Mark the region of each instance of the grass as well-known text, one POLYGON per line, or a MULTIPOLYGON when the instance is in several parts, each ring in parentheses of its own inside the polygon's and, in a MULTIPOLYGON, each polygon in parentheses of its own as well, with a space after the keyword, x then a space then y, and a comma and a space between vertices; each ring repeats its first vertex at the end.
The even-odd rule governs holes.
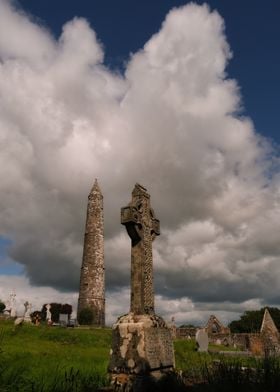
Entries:
POLYGON ((196 351, 196 344, 194 340, 176 340, 174 343, 175 356, 176 360, 176 368, 179 370, 197 373, 203 366, 212 364, 218 360, 222 360, 224 362, 232 361, 236 361, 240 362, 242 366, 251 366, 252 358, 240 357, 236 356, 236 358, 234 359, 230 357, 219 353, 219 352, 236 351, 233 347, 228 347, 221 345, 209 344, 209 353, 200 353, 196 351))
MULTIPOLYGON (((108 385, 107 370, 111 340, 111 329, 68 329, 55 327, 24 325, 15 329, 12 323, 0 320, 0 392, 95 392, 101 387, 108 385)), ((174 391, 211 392, 249 391, 275 392, 280 390, 280 363, 278 359, 262 360, 251 358, 225 357, 215 352, 215 347, 211 347, 212 353, 198 353, 195 349, 195 342, 191 340, 178 340, 174 342, 177 373, 149 386, 143 384, 139 391, 174 391)), ((219 346, 220 350, 224 351, 225 347, 219 346)))
POLYGON ((94 390, 108 383, 106 374, 111 338, 111 329, 91 329, 87 330, 67 329, 55 327, 23 325, 15 330, 12 324, 8 322, 0 322, 0 391, 38 391, 42 392, 49 391, 73 391, 94 390))

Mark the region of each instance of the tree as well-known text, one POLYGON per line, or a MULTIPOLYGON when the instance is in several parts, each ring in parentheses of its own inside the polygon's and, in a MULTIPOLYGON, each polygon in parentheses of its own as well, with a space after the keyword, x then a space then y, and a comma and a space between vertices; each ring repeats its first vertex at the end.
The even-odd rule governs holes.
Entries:
POLYGON ((72 305, 68 304, 64 304, 61 306, 61 310, 60 313, 65 314, 69 315, 68 316, 68 320, 69 319, 72 313, 72 305))
POLYGON ((0 313, 4 313, 3 312, 6 307, 6 306, 1 300, 0 303, 0 313))
MULTIPOLYGON (((56 323, 59 321, 59 314, 67 314, 69 319, 72 313, 72 305, 68 304, 55 303, 51 303, 51 309, 50 307, 51 317, 52 321, 56 323)), ((47 310, 46 307, 47 304, 44 304, 41 311, 42 315, 42 320, 45 321, 46 319, 47 310)))
POLYGON ((272 307, 266 307, 259 310, 249 311, 245 311, 243 315, 241 315, 240 319, 232 321, 229 325, 229 327, 232 333, 255 333, 260 331, 262 321, 265 309, 267 308, 278 330, 280 330, 280 309, 272 307))
POLYGON ((37 322, 38 320, 39 324, 42 318, 42 312, 41 312, 37 310, 33 312, 30 315, 32 323, 36 324, 36 320, 37 322))
POLYGON ((79 324, 84 325, 91 325, 93 321, 94 315, 93 310, 89 308, 85 308, 81 310, 78 315, 78 320, 79 324))

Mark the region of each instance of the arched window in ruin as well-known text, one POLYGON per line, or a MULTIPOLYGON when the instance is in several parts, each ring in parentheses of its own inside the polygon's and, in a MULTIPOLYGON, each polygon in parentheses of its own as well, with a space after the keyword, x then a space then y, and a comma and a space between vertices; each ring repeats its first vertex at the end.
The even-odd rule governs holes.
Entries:
POLYGON ((215 322, 213 322, 212 327, 212 332, 213 334, 218 333, 220 332, 220 328, 218 324, 215 322))

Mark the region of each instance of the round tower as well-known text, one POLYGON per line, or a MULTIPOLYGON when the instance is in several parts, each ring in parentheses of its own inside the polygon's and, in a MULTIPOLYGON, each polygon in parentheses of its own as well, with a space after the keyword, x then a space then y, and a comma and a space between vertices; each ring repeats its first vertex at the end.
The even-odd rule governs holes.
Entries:
POLYGON ((80 280, 80 285, 77 314, 79 315, 82 310, 87 308, 93 311, 93 319, 92 324, 97 326, 104 327, 105 325, 105 279, 104 256, 104 226, 103 203, 103 197, 100 188, 96 179, 88 198, 86 222, 84 241, 83 256, 80 280))

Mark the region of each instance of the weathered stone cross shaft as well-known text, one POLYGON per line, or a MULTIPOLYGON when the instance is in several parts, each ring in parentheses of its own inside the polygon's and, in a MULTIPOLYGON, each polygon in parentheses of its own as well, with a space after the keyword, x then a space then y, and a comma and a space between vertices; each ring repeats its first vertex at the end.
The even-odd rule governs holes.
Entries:
POLYGON ((160 234, 160 222, 155 216, 150 204, 150 196, 145 188, 138 184, 136 184, 132 193, 132 200, 127 207, 121 208, 121 223, 125 225, 132 244, 131 251, 131 306, 130 311, 136 314, 154 314, 154 309, 153 273, 152 252, 152 243, 156 236, 160 234))

